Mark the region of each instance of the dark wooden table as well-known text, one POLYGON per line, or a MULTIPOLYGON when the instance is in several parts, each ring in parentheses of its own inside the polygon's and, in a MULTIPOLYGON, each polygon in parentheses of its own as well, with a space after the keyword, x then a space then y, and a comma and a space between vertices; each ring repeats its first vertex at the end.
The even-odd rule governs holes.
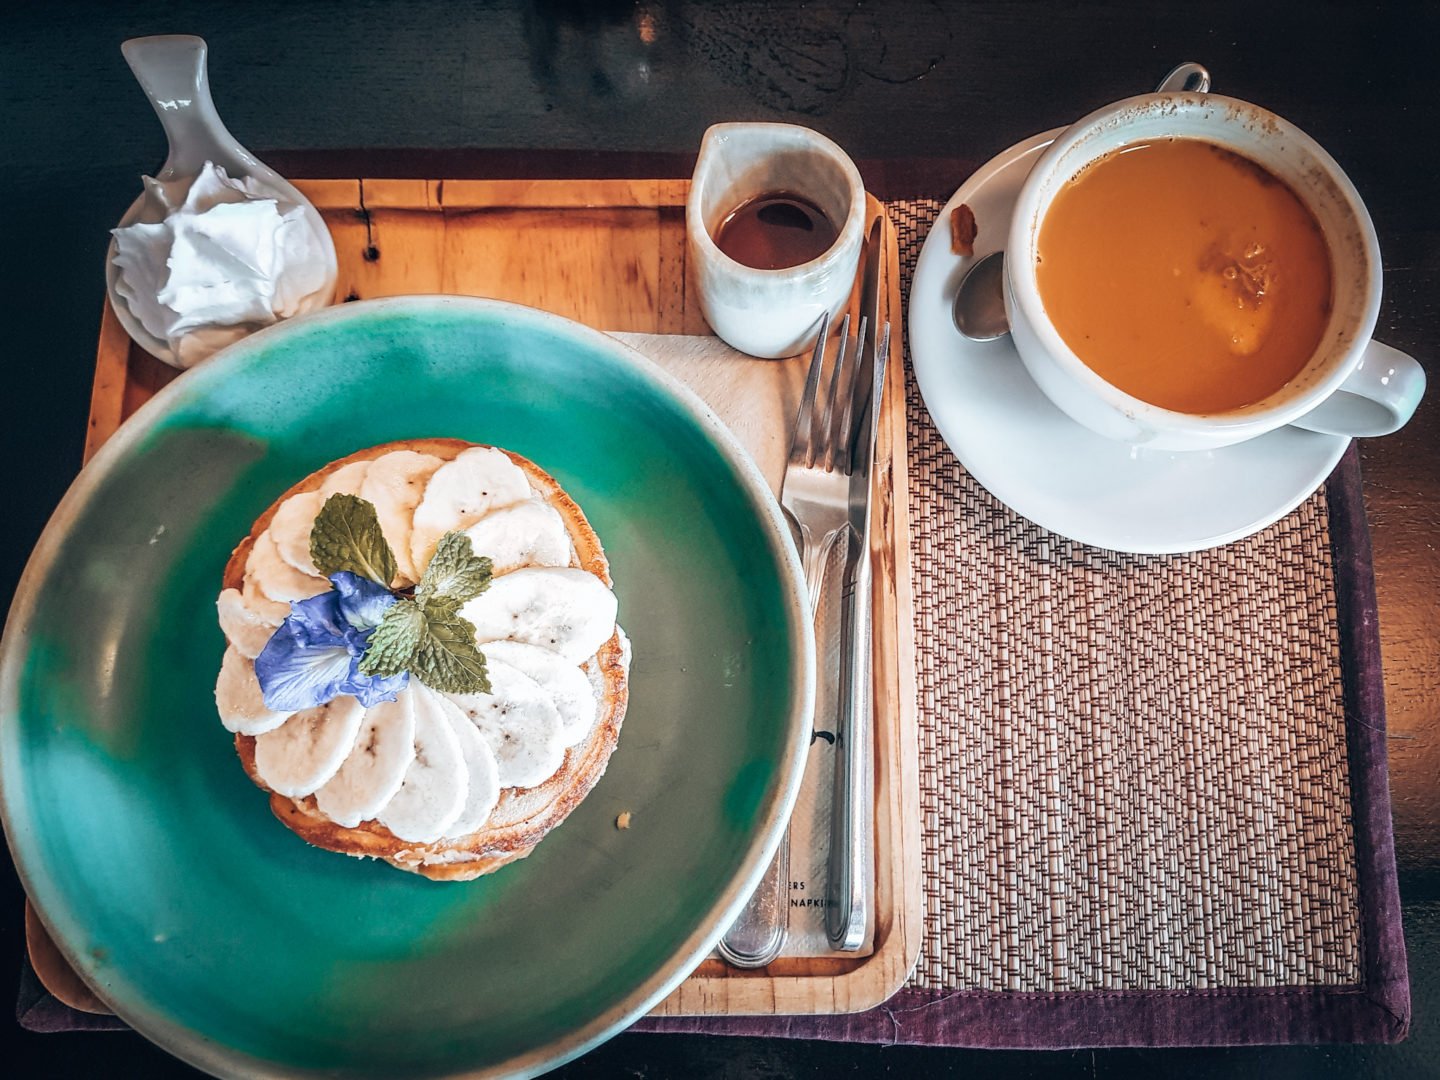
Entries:
MULTIPOLYGON (((534 1, 490 3, 259 2, 29 5, 0 34, 0 185, 5 207, 0 264, 9 323, 4 448, 12 490, 0 540, 0 583, 7 606, 26 556, 79 465, 103 286, 105 234, 164 155, 163 138, 118 51, 127 36, 184 31, 208 38, 216 104, 238 137, 283 171, 320 176, 363 161, 365 175, 613 175, 675 172, 711 122, 749 118, 803 122, 828 133, 858 158, 878 195, 947 197, 969 169, 1017 140, 1149 87, 1180 59, 1209 65, 1219 91, 1266 105, 1309 131, 1337 157, 1369 204, 1386 260, 1380 337, 1420 358, 1440 381, 1440 123, 1440 5, 1229 2, 1162 6, 1149 3, 756 3, 534 1)), ((1435 1075, 1440 1065, 1440 409, 1435 390, 1405 431, 1362 447, 1385 659, 1396 839, 1415 1012, 1410 1041, 1396 1047, 1316 1047, 1022 1054, 625 1034, 562 1071, 566 1076, 1014 1075, 1435 1075)), ((5 1062, 26 1061, 25 1075, 191 1075, 191 1071, 133 1034, 36 1036, 3 1021, 5 1062)), ((20 965, 22 893, 6 859, 0 908, 0 984, 20 965)))

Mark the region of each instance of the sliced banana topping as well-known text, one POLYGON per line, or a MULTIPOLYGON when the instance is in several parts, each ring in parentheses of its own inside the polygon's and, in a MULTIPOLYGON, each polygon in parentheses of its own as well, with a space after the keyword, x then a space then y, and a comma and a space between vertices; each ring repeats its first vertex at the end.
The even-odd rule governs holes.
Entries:
POLYGON ((414 716, 414 757, 406 771, 400 789, 378 815, 377 820, 402 840, 430 843, 443 837, 465 807, 468 793, 468 774, 460 742, 444 712, 431 695, 417 684, 403 692, 410 697, 414 716))
POLYGON ((418 582, 421 575, 410 555, 413 513, 425 492, 428 480, 444 463, 439 457, 407 450, 386 453, 372 462, 359 491, 359 496, 373 504, 383 533, 395 556, 401 577, 411 583, 418 582))
POLYGON ((294 494, 278 507, 267 530, 274 541, 280 556, 285 562, 303 574, 321 577, 311 558, 310 537, 315 519, 323 504, 319 491, 294 494))
POLYGON ((531 490, 525 471, 497 448, 471 447, 451 460, 401 449, 335 469, 317 491, 291 496, 280 505, 249 551, 241 589, 226 588, 217 599, 217 611, 228 645, 215 686, 217 710, 227 730, 255 737, 255 770, 261 782, 283 797, 314 795, 319 812, 344 829, 376 820, 407 844, 470 836, 485 827, 506 788, 534 788, 552 777, 595 726, 605 686, 594 655, 617 632, 615 595, 596 574, 571 566, 576 554, 564 514, 531 490), (398 565, 394 588, 419 581, 444 533, 463 529, 477 554, 491 558, 495 575, 487 590, 461 607, 487 660, 491 691, 484 694, 441 694, 414 678, 395 700, 366 709, 350 695, 292 715, 267 709, 253 663, 297 602, 328 590, 310 556, 310 531, 327 498, 340 493, 354 494, 372 504, 398 565))
POLYGON ((317 807, 331 820, 348 829, 375 817, 396 795, 415 756, 415 719, 411 694, 402 691, 394 702, 382 702, 365 710, 350 754, 328 782, 316 792, 317 807))
POLYGON ((327 476, 320 486, 321 506, 332 495, 340 493, 358 495, 371 465, 370 460, 360 460, 346 464, 327 476))
POLYGON ((272 622, 277 627, 291 614, 290 603, 272 600, 263 594, 255 578, 247 572, 242 581, 241 595, 244 606, 254 613, 265 622, 272 622))
MULTIPOLYGON (((216 602, 218 621, 227 640, 243 657, 252 660, 262 651, 272 635, 289 612, 288 605, 283 605, 284 613, 279 620, 272 623, 267 613, 253 609, 239 590, 228 588, 221 592, 216 602)), ((272 613, 283 606, 266 601, 272 613)))
POLYGON ((492 689, 490 694, 447 694, 477 728, 496 758, 500 787, 532 787, 544 782, 559 769, 564 760, 565 746, 561 733, 561 721, 555 705, 538 683, 506 664, 498 662, 486 665, 492 689))
POLYGON ((494 754, 478 729, 456 705, 443 695, 424 689, 426 693, 438 704, 456 734, 467 770, 468 786, 466 801, 461 813, 445 832, 447 836, 456 838, 466 836, 479 830, 489 818, 498 802, 501 790, 497 763, 494 754))
POLYGON ((577 568, 525 568, 495 578, 486 591, 464 605, 459 613, 476 627, 477 641, 518 641, 551 649, 577 664, 594 654, 614 633, 617 605, 616 597, 595 575, 577 568))
POLYGON ((569 566, 573 548, 564 520, 558 512, 541 498, 531 498, 513 505, 492 511, 464 530, 471 540, 474 554, 490 557, 494 574, 500 575, 527 565, 557 567, 569 566))
POLYGON ((286 711, 273 711, 265 705, 263 694, 252 664, 233 644, 225 651, 215 690, 216 704, 221 720, 228 731, 255 736, 276 729, 294 713, 286 711))
POLYGON ((330 589, 330 584, 326 579, 301 572, 282 558, 271 533, 267 529, 256 538, 246 564, 246 575, 253 579, 260 593, 272 601, 283 602, 305 599, 330 589))
POLYGON ((578 743, 589 733, 597 717, 599 702, 595 689, 582 669, 557 653, 534 645, 509 641, 492 641, 480 647, 488 662, 508 664, 536 682, 552 698, 561 720, 561 736, 567 747, 578 743))
POLYGON ((269 788, 281 795, 296 798, 311 794, 335 776, 355 743, 366 710, 354 697, 341 696, 323 705, 296 713, 275 729, 255 737, 255 765, 257 773, 269 788))
POLYGON ((438 541, 446 532, 464 529, 491 511, 529 498, 531 493, 525 473, 502 451, 488 447, 471 447, 439 468, 430 478, 413 516, 410 554, 414 567, 422 571, 428 564, 438 541))

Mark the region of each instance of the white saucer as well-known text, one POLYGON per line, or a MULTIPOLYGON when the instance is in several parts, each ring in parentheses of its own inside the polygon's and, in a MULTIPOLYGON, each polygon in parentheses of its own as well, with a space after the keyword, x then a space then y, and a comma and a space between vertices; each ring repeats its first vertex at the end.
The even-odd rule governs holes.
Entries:
POLYGON ((910 293, 909 326, 911 356, 920 391, 942 437, 973 477, 1010 508, 1055 533, 1097 547, 1142 554, 1169 554, 1201 550, 1248 536, 1281 518, 1315 491, 1336 465, 1351 440, 1287 427, 1246 442, 1217 450, 1180 453, 1141 449, 1105 439, 1071 420, 1045 397, 1030 378, 1008 337, 983 343, 968 340, 955 329, 950 313, 958 283, 971 260, 951 253, 949 212, 963 202, 973 210, 978 227, 975 245, 977 257, 1003 247, 1018 192, 1038 156, 1059 131, 1040 134, 998 155, 970 177, 947 203, 921 250, 910 293))

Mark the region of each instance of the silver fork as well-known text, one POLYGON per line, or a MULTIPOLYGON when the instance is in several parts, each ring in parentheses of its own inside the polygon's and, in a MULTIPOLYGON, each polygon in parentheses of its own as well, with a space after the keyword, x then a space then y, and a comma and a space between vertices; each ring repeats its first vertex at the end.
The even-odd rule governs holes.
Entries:
MULTIPOLYGON (((825 391, 821 393, 831 318, 828 313, 823 317, 801 398, 793 440, 782 483, 780 502, 791 524, 803 567, 812 623, 817 616, 825 575, 834 547, 849 525, 851 450, 855 425, 859 420, 855 407, 859 383, 859 359, 867 323, 862 317, 856 339, 849 338, 850 316, 846 314, 840 327, 838 349, 825 391)), ((773 861, 748 903, 719 944, 719 951, 733 966, 762 967, 777 957, 788 933, 789 839, 788 829, 773 861)))
POLYGON ((813 620, 816 616, 826 570, 834 546, 849 523, 849 478, 858 352, 865 333, 865 320, 861 318, 859 334, 853 341, 849 336, 850 317, 847 313, 841 324, 837 355, 823 400, 818 390, 824 374, 824 344, 828 336, 829 316, 823 322, 820 340, 813 355, 797 417, 796 430, 782 484, 781 503, 797 536, 813 620))

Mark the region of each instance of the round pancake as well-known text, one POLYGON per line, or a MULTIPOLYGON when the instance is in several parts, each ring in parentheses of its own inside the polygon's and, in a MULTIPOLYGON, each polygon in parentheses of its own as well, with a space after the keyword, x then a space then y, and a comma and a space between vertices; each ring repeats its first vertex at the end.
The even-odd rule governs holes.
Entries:
MULTIPOLYGON (((437 880, 469 880, 529 854, 537 843, 570 814, 601 777, 615 748, 628 700, 628 646, 618 626, 615 633, 583 667, 600 698, 596 722, 585 739, 567 750, 561 768, 545 782, 533 788, 507 788, 483 828, 467 836, 422 845, 401 840, 376 821, 366 821, 354 828, 341 827, 319 813, 312 795, 298 800, 270 792, 271 810, 284 825, 315 846, 350 855, 383 859, 396 867, 437 880)), ((250 533, 233 551, 225 569, 223 587, 240 589, 250 549, 284 501, 294 494, 316 490, 332 472, 354 461, 370 460, 396 450, 410 450, 450 460, 477 444, 454 439, 400 440, 365 449, 323 467, 280 495, 255 522, 250 533)), ((577 554, 571 565, 589 571, 610 587, 609 567, 600 542, 581 510, 550 475, 523 456, 499 448, 525 473, 533 490, 561 514, 577 554)), ((269 791, 255 769, 255 738, 237 734, 234 744, 248 775, 257 786, 269 791)))

